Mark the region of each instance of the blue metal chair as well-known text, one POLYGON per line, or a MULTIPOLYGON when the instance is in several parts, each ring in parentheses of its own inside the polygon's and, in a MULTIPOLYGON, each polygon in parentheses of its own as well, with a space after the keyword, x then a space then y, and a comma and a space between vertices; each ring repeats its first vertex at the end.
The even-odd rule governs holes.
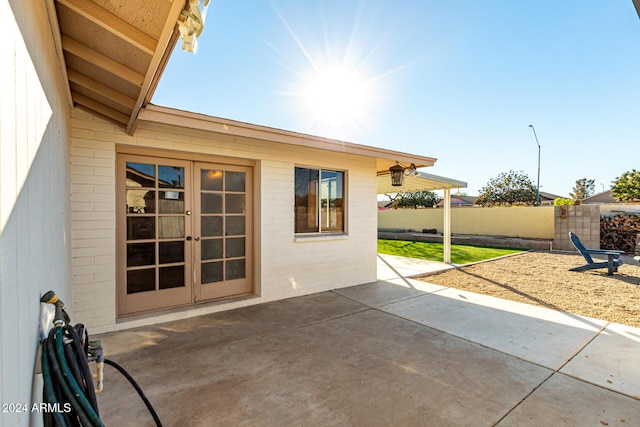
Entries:
POLYGON ((620 259, 620 255, 624 254, 624 252, 619 251, 595 249, 586 249, 577 235, 572 232, 569 232, 569 236, 573 244, 576 248, 583 256, 588 264, 570 269, 570 271, 584 271, 594 269, 607 268, 609 277, 613 275, 623 263, 622 259, 620 259), (591 256, 591 254, 596 255, 607 255, 607 262, 595 262, 591 256))

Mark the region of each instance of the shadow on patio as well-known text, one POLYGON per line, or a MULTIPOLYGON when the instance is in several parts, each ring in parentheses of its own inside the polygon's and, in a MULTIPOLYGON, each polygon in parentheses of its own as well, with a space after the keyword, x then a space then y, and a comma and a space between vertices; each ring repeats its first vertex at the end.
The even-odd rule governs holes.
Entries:
MULTIPOLYGON (((456 290, 409 279, 399 278, 373 283, 101 336, 107 357, 123 365, 141 385, 165 425, 208 426, 212 425, 309 426, 346 425, 427 425, 431 426, 552 425, 640 425, 640 369, 634 361, 640 360, 640 333, 638 329, 456 290)), ((105 390, 99 397, 101 416, 106 425, 155 425, 143 405, 123 377, 106 367, 105 390)))

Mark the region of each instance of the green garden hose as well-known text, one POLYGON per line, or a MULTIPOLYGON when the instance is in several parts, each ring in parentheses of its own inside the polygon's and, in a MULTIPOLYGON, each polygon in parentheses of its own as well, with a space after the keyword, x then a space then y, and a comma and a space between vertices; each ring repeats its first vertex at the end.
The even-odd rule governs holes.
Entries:
MULTIPOLYGON (((104 358, 99 341, 90 342, 83 325, 79 324, 74 327, 70 325, 70 319, 64 308, 64 304, 58 298, 53 291, 49 291, 41 298, 41 302, 55 305, 54 326, 42 342, 42 356, 41 361, 44 385, 43 390, 44 402, 49 410, 43 412, 44 427, 105 427, 99 417, 97 401, 88 358, 99 363, 99 368, 105 363, 114 367, 126 377, 138 393, 147 407, 157 425, 161 427, 161 423, 153 407, 132 377, 118 364, 104 358), (85 340, 84 347, 81 339, 84 334, 85 340)), ((101 379, 99 378, 99 386, 101 389, 101 379)))

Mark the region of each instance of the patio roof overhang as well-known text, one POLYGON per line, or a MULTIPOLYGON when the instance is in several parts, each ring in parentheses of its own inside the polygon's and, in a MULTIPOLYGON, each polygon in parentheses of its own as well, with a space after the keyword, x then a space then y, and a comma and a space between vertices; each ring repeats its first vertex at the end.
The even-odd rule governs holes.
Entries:
POLYGON ((376 170, 378 174, 389 174, 389 168, 397 163, 406 167, 412 164, 419 168, 432 166, 437 162, 435 158, 417 155, 381 148, 364 145, 291 131, 222 118, 171 108, 148 104, 139 111, 138 120, 142 121, 166 124, 242 137, 254 138, 266 141, 342 153, 366 156, 376 158, 376 170))
POLYGON ((139 110, 150 100, 179 36, 177 23, 185 6, 185 0, 134 0, 115 2, 104 0, 45 0, 62 75, 68 83, 68 97, 71 104, 80 106, 116 122, 130 133, 134 130, 139 110))
POLYGON ((388 194, 397 193, 402 191, 407 192, 427 191, 460 188, 467 188, 467 182, 462 181, 417 171, 413 175, 405 176, 401 187, 395 187, 391 185, 390 176, 388 172, 382 173, 378 172, 377 183, 377 190, 378 194, 388 194))
POLYGON ((404 177, 403 185, 399 187, 391 185, 391 181, 389 173, 379 173, 377 179, 377 190, 378 194, 390 194, 402 192, 415 192, 419 191, 444 190, 444 196, 443 229, 442 233, 443 239, 443 260, 447 263, 451 263, 451 188, 467 188, 467 183, 462 181, 416 171, 415 173, 404 177))

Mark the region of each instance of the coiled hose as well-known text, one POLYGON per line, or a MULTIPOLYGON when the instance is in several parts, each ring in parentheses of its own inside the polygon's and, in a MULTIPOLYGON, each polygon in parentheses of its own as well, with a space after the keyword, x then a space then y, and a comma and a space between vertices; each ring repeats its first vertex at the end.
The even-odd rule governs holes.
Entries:
MULTIPOLYGON (((135 380, 117 363, 104 358, 101 346, 91 346, 83 324, 78 324, 74 327, 68 324, 70 320, 68 315, 64 310, 64 305, 53 292, 49 291, 41 298, 41 302, 55 305, 54 327, 49 332, 48 337, 42 341, 42 355, 41 359, 44 387, 44 402, 49 410, 43 412, 44 427, 104 427, 99 415, 95 389, 88 357, 98 362, 100 369, 103 362, 115 368, 127 378, 144 402, 158 427, 162 426, 159 418, 151 404, 135 380), (82 337, 85 336, 84 347, 82 337)), ((100 370, 98 390, 102 389, 101 368, 100 370)))
POLYGON ((51 405, 54 410, 45 412, 44 420, 45 426, 65 426, 104 427, 103 423, 99 419, 97 403, 91 374, 86 356, 83 350, 76 330, 69 325, 58 325, 50 330, 48 338, 42 344, 42 367, 44 383, 44 402, 51 405), (67 344, 63 343, 66 337, 67 344))

